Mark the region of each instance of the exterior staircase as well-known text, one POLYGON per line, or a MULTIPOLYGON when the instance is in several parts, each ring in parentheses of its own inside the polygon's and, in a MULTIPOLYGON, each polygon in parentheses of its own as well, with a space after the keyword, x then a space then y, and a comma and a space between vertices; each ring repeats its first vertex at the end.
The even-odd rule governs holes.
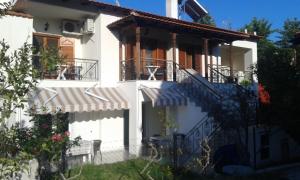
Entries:
POLYGON ((176 138, 176 143, 181 150, 180 154, 176 155, 176 166, 187 166, 193 159, 195 157, 203 152, 201 145, 205 140, 211 145, 214 150, 222 145, 227 141, 223 133, 222 128, 230 125, 228 122, 232 120, 237 119, 238 113, 241 109, 238 97, 250 97, 248 102, 249 106, 254 112, 255 117, 255 109, 257 105, 257 96, 249 89, 247 89, 237 84, 216 84, 210 82, 193 69, 183 69, 179 64, 175 64, 176 70, 176 77, 177 85, 187 97, 197 105, 201 107, 204 112, 207 112, 207 116, 202 119, 187 133, 176 138))

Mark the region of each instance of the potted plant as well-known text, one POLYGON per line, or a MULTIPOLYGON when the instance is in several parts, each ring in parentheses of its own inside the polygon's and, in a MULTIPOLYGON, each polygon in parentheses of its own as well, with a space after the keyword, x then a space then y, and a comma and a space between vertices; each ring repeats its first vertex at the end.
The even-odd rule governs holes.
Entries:
POLYGON ((56 79, 58 74, 57 73, 58 69, 63 62, 63 57, 59 54, 59 50, 56 48, 44 48, 40 50, 39 55, 39 62, 41 70, 41 78, 46 79, 56 79))

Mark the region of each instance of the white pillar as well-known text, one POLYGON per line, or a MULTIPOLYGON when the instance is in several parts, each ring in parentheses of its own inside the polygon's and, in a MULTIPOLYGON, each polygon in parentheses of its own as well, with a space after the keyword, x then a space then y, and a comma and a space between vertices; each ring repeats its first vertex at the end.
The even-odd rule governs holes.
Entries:
POLYGON ((178 19, 178 0, 166 0, 166 16, 172 18, 174 18, 178 19))

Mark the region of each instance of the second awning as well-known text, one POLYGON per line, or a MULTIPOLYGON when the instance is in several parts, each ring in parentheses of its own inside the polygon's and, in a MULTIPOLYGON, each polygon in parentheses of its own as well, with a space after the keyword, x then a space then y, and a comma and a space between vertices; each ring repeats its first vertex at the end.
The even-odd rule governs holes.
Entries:
POLYGON ((140 89, 151 99, 153 108, 154 107, 158 106, 182 106, 187 105, 187 98, 182 94, 178 88, 170 88, 162 89, 154 88, 144 87, 140 89))

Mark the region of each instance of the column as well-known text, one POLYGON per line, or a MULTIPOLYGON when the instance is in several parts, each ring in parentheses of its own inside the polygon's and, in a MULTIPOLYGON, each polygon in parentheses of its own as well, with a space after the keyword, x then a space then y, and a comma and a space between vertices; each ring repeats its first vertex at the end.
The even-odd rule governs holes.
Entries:
POLYGON ((229 46, 229 59, 230 73, 230 77, 233 81, 234 80, 233 77, 234 79, 233 70, 233 66, 232 51, 232 41, 229 46))
POLYGON ((121 32, 119 32, 119 63, 120 69, 119 67, 120 71, 120 81, 125 81, 125 75, 126 71, 125 66, 125 62, 123 60, 123 47, 122 49, 123 43, 123 37, 121 32))
POLYGON ((167 81, 173 81, 173 77, 174 69, 173 63, 176 63, 176 53, 177 43, 176 41, 177 37, 176 33, 172 33, 171 41, 172 51, 172 60, 167 60, 167 81))
POLYGON ((141 59, 141 51, 140 47, 141 33, 141 28, 139 27, 137 27, 135 28, 136 44, 135 58, 136 64, 135 62, 136 66, 136 79, 139 80, 140 78, 140 71, 141 67, 140 69, 141 59))
POLYGON ((204 39, 204 48, 205 62, 205 77, 208 81, 208 39, 204 39))

